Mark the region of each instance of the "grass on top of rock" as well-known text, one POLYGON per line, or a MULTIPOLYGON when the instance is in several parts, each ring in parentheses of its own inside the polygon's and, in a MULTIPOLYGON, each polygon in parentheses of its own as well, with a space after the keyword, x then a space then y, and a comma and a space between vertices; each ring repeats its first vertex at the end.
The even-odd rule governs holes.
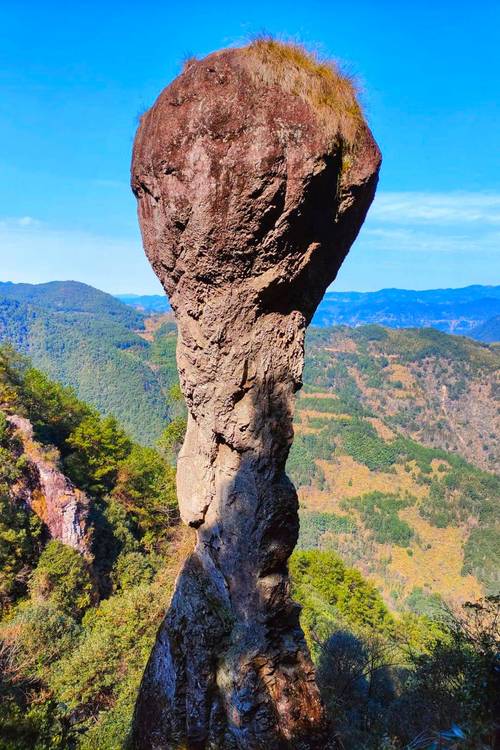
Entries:
POLYGON ((280 41, 265 34, 254 39, 246 49, 259 65, 253 71, 268 86, 278 86, 284 90, 300 97, 315 109, 334 136, 340 134, 348 145, 353 145, 362 117, 362 112, 358 101, 355 83, 352 77, 342 72, 335 60, 321 59, 317 53, 306 49, 303 45, 293 42, 280 41))

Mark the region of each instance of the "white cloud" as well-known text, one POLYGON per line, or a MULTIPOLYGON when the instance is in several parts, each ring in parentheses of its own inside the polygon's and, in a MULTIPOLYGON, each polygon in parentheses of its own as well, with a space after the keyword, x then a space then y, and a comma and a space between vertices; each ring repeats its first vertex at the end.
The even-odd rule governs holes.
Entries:
POLYGON ((0 220, 0 229, 6 230, 7 229, 13 230, 17 227, 39 226, 42 223, 30 216, 23 216, 21 217, 10 217, 0 220))
POLYGON ((471 262, 487 262, 494 273, 495 257, 500 251, 500 194, 463 192, 459 193, 383 192, 378 193, 369 212, 366 224, 361 231, 359 242, 360 247, 379 254, 384 252, 408 257, 419 253, 436 257, 444 255, 450 256, 450 262, 463 263, 466 258, 471 262))
POLYGON ((500 232, 489 232, 477 234, 464 232, 431 232, 420 227, 406 227, 400 228, 367 226, 363 231, 362 240, 364 244, 378 249, 395 250, 402 252, 433 252, 439 254, 444 253, 461 255, 466 254, 495 254, 500 252, 500 232))
MULTIPOLYGON (((407 287, 420 283, 420 288, 471 283, 498 283, 500 246, 500 195, 480 193, 381 192, 377 195, 366 222, 340 276, 344 288, 395 286, 407 287)), ((161 288, 143 253, 138 228, 121 237, 48 225, 31 216, 0 218, 0 280, 21 281, 37 283, 58 279, 76 279, 113 293, 160 293, 161 288)))
POLYGON ((37 220, 32 217, 28 216, 24 216, 19 219, 18 222, 20 226, 31 226, 39 224, 37 220))
POLYGON ((379 222, 402 224, 424 223, 448 225, 453 224, 475 223, 490 224, 496 225, 500 224, 500 194, 493 193, 467 192, 444 193, 406 192, 379 192, 376 197, 370 212, 371 218, 379 222))

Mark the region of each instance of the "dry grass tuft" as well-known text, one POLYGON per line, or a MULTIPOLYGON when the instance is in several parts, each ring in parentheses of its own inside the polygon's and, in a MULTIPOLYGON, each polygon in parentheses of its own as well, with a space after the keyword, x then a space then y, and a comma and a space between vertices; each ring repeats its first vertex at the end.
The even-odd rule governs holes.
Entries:
POLYGON ((341 72, 337 64, 331 60, 323 60, 315 53, 296 43, 279 41, 269 36, 255 38, 245 49, 258 65, 252 67, 252 71, 261 81, 270 86, 278 86, 284 90, 300 97, 314 108, 325 125, 335 138, 341 136, 349 147, 354 143, 359 126, 363 119, 362 111, 357 98, 357 88, 352 77, 341 72))

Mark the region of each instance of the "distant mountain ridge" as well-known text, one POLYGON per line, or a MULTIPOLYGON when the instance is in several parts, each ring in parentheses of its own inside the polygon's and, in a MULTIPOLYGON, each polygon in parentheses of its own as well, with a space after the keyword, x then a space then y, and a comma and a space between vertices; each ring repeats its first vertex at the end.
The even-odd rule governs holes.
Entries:
MULTIPOLYGON (((328 292, 320 304, 312 323, 318 326, 344 325, 355 326, 375 323, 393 328, 432 327, 447 333, 466 335, 481 341, 492 342, 500 340, 500 333, 498 319, 500 315, 500 286, 475 285, 457 289, 441 289, 418 291, 386 288, 376 292, 328 292)), ((160 295, 130 295, 117 296, 122 302, 145 313, 153 314, 171 310, 167 297, 160 295)))
POLYGON ((140 313, 128 311, 114 296, 83 283, 69 280, 70 281, 56 281, 39 284, 0 282, 0 298, 35 305, 40 305, 46 310, 50 310, 55 312, 62 311, 66 313, 90 313, 94 315, 103 314, 114 319, 122 325, 131 330, 143 327, 143 317, 140 313))
POLYGON ((420 291, 389 289, 366 293, 330 292, 326 294, 315 315, 312 323, 321 327, 341 324, 354 326, 374 323, 394 328, 425 327, 432 327, 447 333, 474 336, 475 328, 500 313, 500 286, 481 286, 477 285, 458 289, 441 289, 420 291))
MULTIPOLYGON (((149 297, 126 297, 143 306, 142 310, 134 309, 112 296, 87 285, 72 281, 36 285, 0 283, 0 343, 9 342, 19 351, 29 355, 36 366, 58 381, 74 387, 79 397, 93 405, 102 413, 115 415, 135 439, 144 444, 153 444, 170 418, 169 389, 177 380, 175 357, 175 325, 168 315, 145 311, 149 297)), ((500 287, 469 287, 461 290, 433 290, 425 293, 390 290, 373 293, 328 293, 315 319, 324 315, 322 323, 329 318, 329 305, 337 318, 350 321, 351 334, 363 331, 363 320, 373 319, 378 304, 378 315, 386 320, 386 327, 395 329, 399 320, 409 325, 413 298, 426 312, 425 323, 430 324, 429 307, 440 305, 450 321, 458 306, 467 311, 469 324, 479 340, 488 343, 498 341, 498 314, 472 327, 478 316, 478 308, 489 313, 500 300, 500 287)), ((453 347, 467 350, 468 340, 444 335, 429 328, 420 334, 432 351, 434 347, 438 355, 453 347)), ((492 443, 486 432, 481 445, 474 439, 472 448, 462 451, 466 457, 481 462, 480 455, 490 453, 481 447, 492 443)), ((169 304, 164 296, 154 295, 152 299, 156 310, 169 304)), ((312 330, 307 336, 330 335, 324 326, 312 330)), ((401 331, 404 340, 412 340, 416 332, 401 331)), ((437 441, 444 439, 444 431, 434 430, 437 441)), ((459 450, 461 446, 449 443, 453 450, 459 450)), ((377 409, 382 414, 385 408, 379 403, 377 409)), ((460 432, 459 428, 451 427, 452 434, 460 432)), ((466 442, 472 438, 464 434, 462 440, 466 442)), ((464 384, 471 385, 467 375, 464 384)), ((483 402, 478 398, 476 408, 483 402)))
POLYGON ((476 340, 486 343, 500 342, 500 315, 495 315, 494 317, 490 318, 483 323, 475 327, 469 335, 476 340))
POLYGON ((160 313, 170 311, 171 309, 168 299, 165 295, 148 295, 126 294, 124 295, 116 295, 116 298, 123 303, 146 313, 160 313))

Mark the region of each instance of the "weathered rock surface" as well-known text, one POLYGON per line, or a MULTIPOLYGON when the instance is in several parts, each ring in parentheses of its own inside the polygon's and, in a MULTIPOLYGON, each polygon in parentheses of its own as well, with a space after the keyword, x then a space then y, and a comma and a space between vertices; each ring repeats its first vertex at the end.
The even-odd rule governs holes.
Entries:
POLYGON ((90 501, 84 493, 73 485, 67 477, 59 471, 54 461, 49 458, 41 445, 34 439, 33 428, 28 419, 12 414, 6 418, 15 431, 21 442, 26 463, 23 479, 12 488, 12 494, 17 502, 22 502, 41 519, 51 539, 56 539, 80 552, 87 558, 91 558, 91 537, 89 521, 89 509, 90 501))
POLYGON ((143 679, 134 717, 133 746, 140 750, 180 748, 254 749, 327 748, 328 730, 295 605, 290 597, 287 562, 298 537, 297 495, 284 469, 292 438, 293 395, 301 385, 305 328, 360 229, 376 188, 380 154, 346 81, 286 47, 268 43, 216 53, 189 64, 142 118, 134 146, 132 178, 146 253, 167 292, 179 326, 177 362, 189 414, 186 438, 178 462, 178 495, 183 520, 197 529, 197 543, 178 580, 171 607, 160 630, 143 679))

